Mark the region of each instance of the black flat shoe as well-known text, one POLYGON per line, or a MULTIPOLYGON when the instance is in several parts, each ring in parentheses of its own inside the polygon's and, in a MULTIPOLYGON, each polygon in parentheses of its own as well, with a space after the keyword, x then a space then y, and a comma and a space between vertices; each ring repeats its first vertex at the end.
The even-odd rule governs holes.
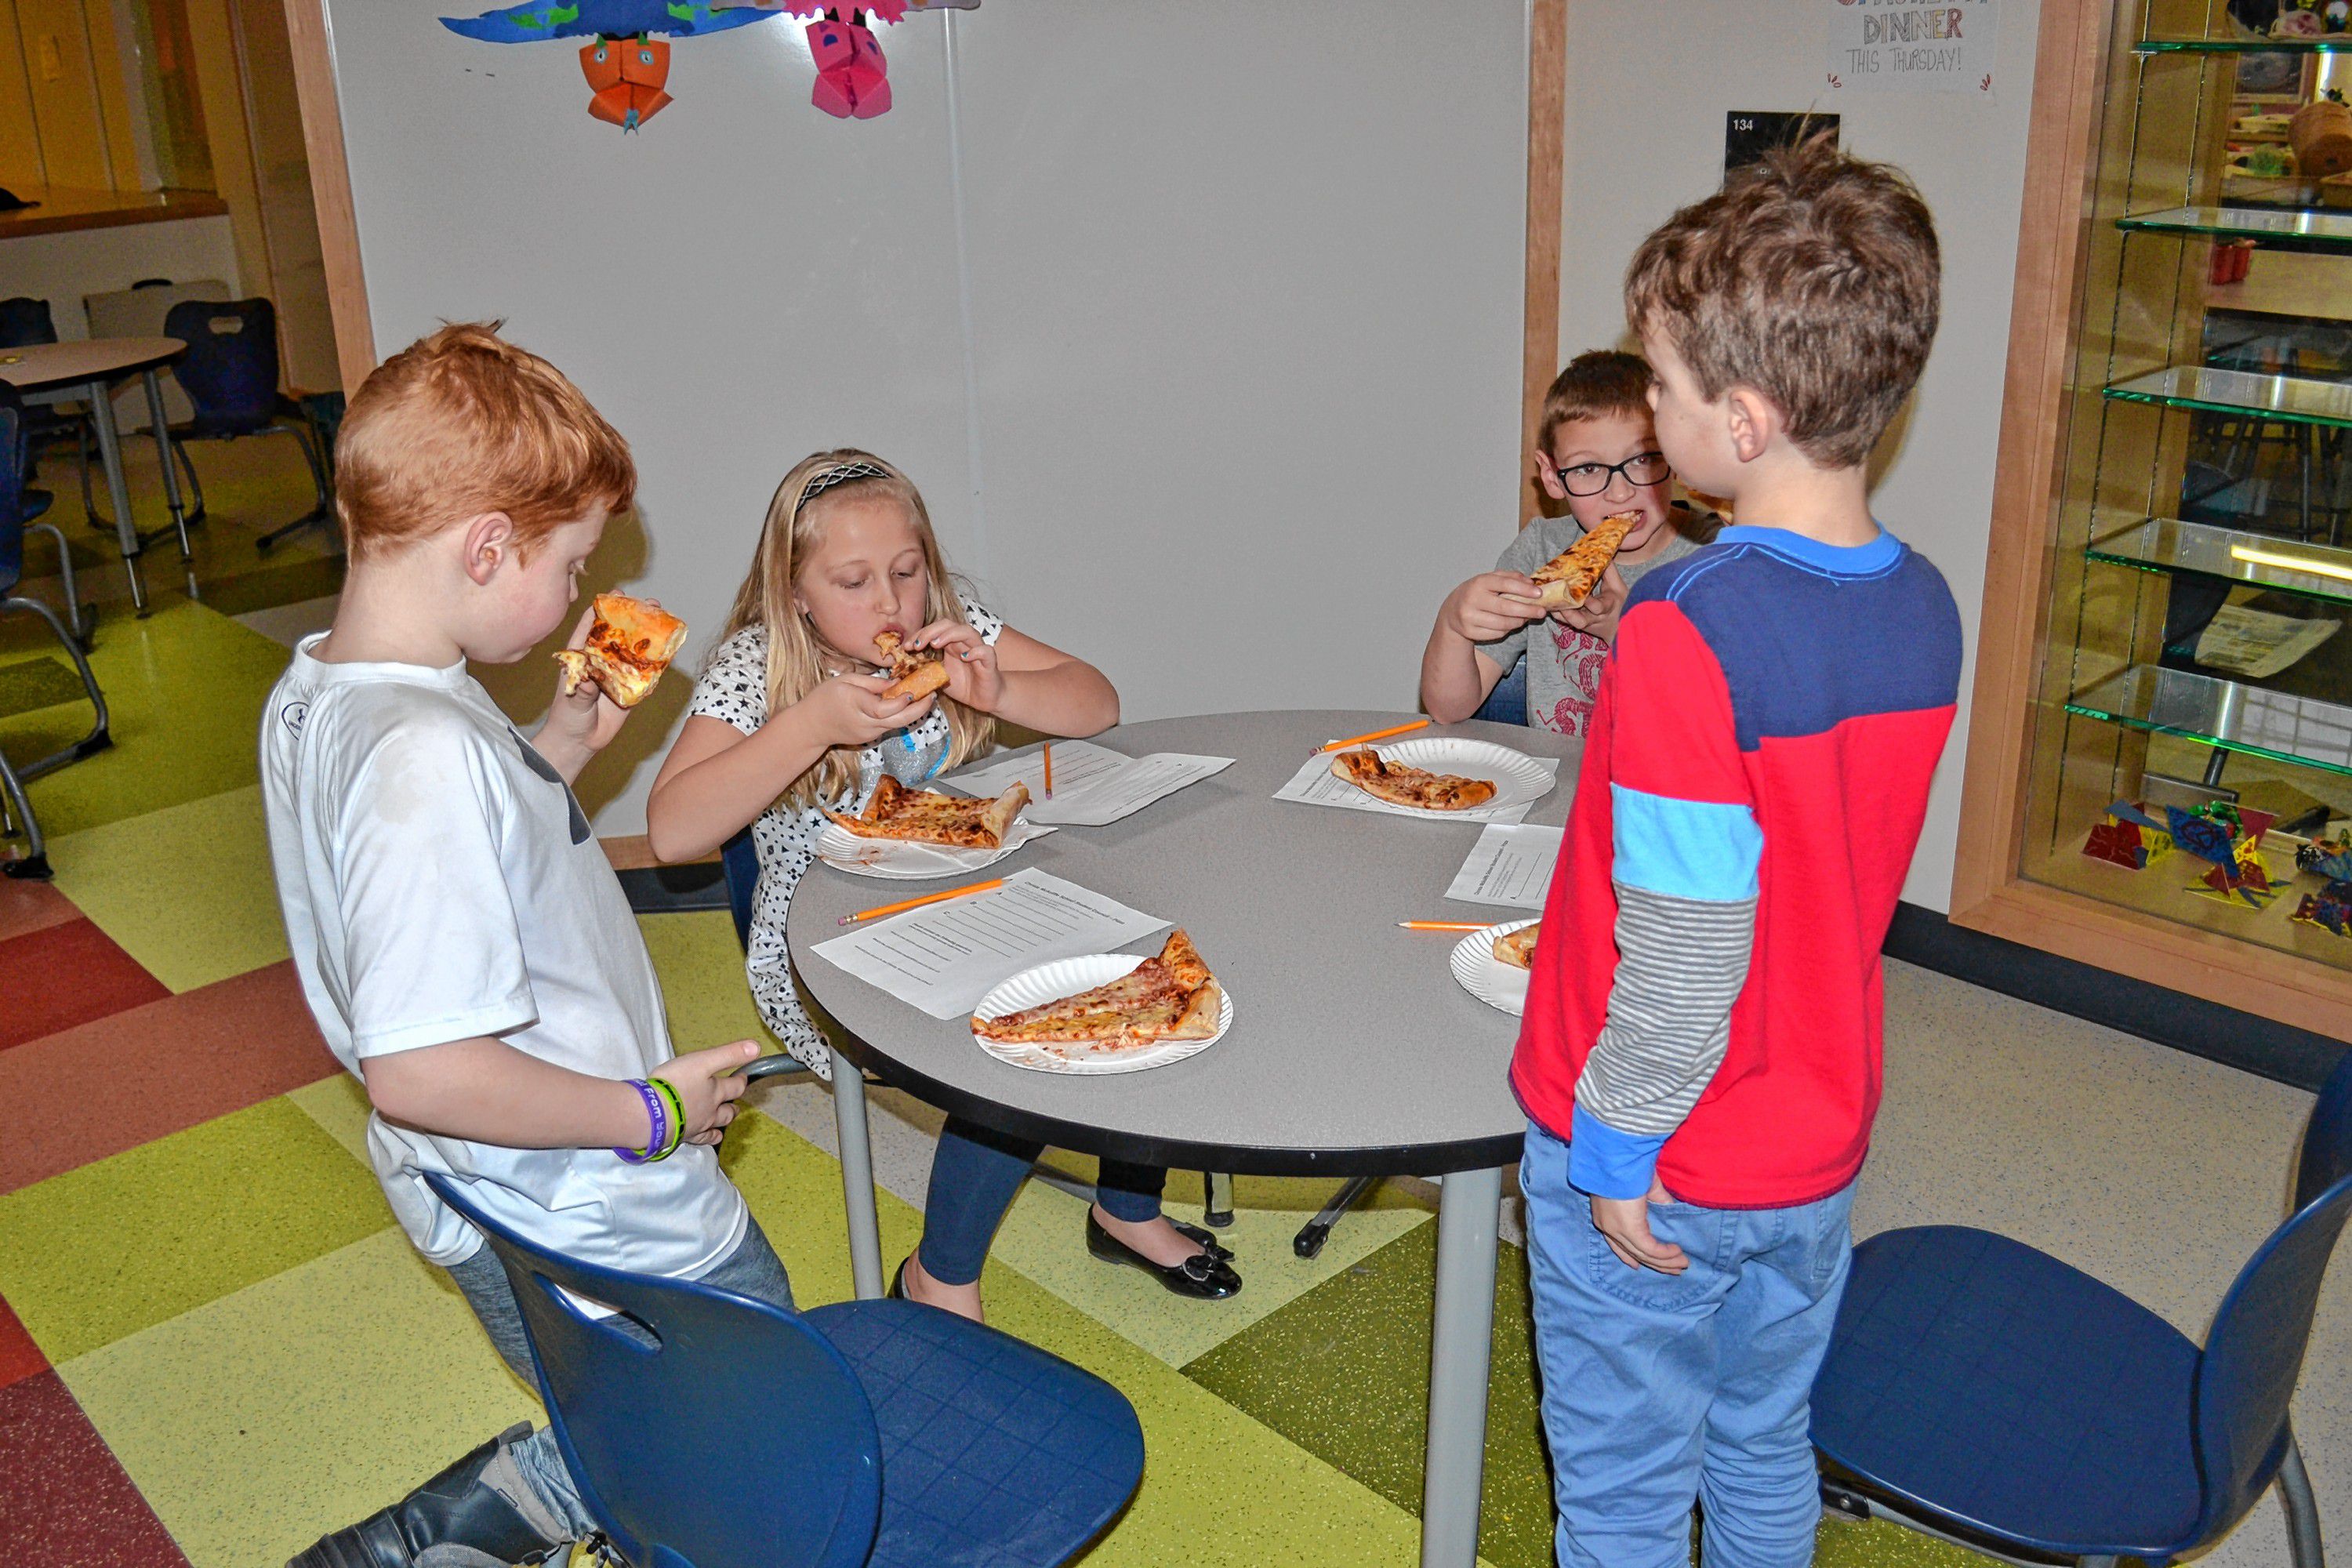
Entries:
POLYGON ((1230 1261, 1236 1255, 1223 1246, 1213 1231, 1170 1217, 1169 1223, 1180 1234, 1200 1245, 1209 1253, 1221 1261, 1230 1261))
POLYGON ((1204 1250, 1174 1266, 1162 1266, 1150 1259, 1110 1235, 1089 1210, 1087 1222, 1087 1237, 1089 1253, 1098 1260, 1131 1266, 1155 1277, 1171 1292, 1198 1300, 1217 1300, 1231 1298, 1241 1290, 1243 1281, 1225 1259, 1204 1250))
POLYGON ((544 1505, 530 1494, 518 1464, 506 1451, 530 1433, 527 1423, 513 1427, 464 1457, 410 1493, 402 1502, 322 1539, 291 1560, 287 1568, 415 1568, 428 1563, 493 1561, 509 1564, 541 1564, 553 1562, 567 1545, 547 1528, 544 1505))
POLYGON ((905 1290, 905 1276, 908 1263, 913 1258, 910 1253, 908 1259, 903 1259, 895 1272, 886 1293, 888 1300, 908 1300, 905 1290))

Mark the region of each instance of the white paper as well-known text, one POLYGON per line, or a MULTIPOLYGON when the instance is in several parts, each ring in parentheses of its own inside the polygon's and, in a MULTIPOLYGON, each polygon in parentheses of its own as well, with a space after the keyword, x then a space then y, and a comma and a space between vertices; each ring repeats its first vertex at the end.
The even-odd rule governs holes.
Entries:
POLYGON ((992 988, 1017 973, 1052 960, 1112 951, 1171 925, 1171 921, 1149 916, 1066 880, 1028 868, 1007 878, 1002 889, 905 912, 814 944, 814 953, 938 1019, 969 1013, 992 988))
POLYGON ((1233 764, 1231 758, 1159 752, 1136 759, 1085 741, 1053 742, 1055 792, 1050 801, 1045 795, 1042 748, 1031 748, 940 781, 973 795, 993 797, 1018 782, 1027 784, 1032 799, 1023 815, 1040 825, 1098 826, 1112 823, 1233 764))
POLYGON ((1492 824, 1487 825, 1444 896, 1450 900, 1541 910, 1565 835, 1562 827, 1492 824))
POLYGON ((2193 650, 2196 662, 2259 679, 2280 674, 2331 638, 2343 623, 2331 618, 2305 619, 2256 611, 2239 605, 2224 605, 2200 634, 2193 650))
POLYGON ((1825 29, 1825 74, 1830 89, 1990 94, 1994 89, 1998 50, 1999 0, 1819 0, 1825 29))
MULTIPOLYGON (((1332 773, 1332 753, 1318 752, 1309 758, 1296 775, 1272 796, 1276 800, 1401 816, 1425 820, 1438 819, 1431 813, 1401 806, 1378 799, 1332 773)), ((1521 824, 1536 802, 1525 802, 1516 805, 1486 807, 1443 814, 1445 818, 1477 823, 1521 824)), ((1538 757, 1530 759, 1556 778, 1559 764, 1559 758, 1538 757)))

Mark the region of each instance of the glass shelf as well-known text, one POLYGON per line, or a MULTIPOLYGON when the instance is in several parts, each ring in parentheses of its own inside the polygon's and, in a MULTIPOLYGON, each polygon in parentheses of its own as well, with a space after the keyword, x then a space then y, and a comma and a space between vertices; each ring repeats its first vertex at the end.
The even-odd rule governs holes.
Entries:
POLYGON ((2104 395, 2118 400, 2227 413, 2249 413, 2284 422, 2352 428, 2352 384, 2197 366, 2174 366, 2105 386, 2104 395))
POLYGON ((2352 775, 2352 708, 2179 670, 2139 664, 2078 694, 2064 704, 2067 711, 2148 731, 2173 734, 2230 750, 2352 775))
POLYGON ((2126 216, 2115 220, 2120 229, 2257 240, 2270 238, 2328 242, 2352 246, 2352 214, 2262 209, 2235 206, 2185 206, 2126 216))
POLYGON ((2311 38, 2166 37, 2143 39, 2133 46, 2135 52, 2144 54, 2352 53, 2352 34, 2337 34, 2311 38))
POLYGON ((2301 543, 2273 534, 2239 531, 2166 518, 2151 518, 2093 542, 2085 551, 2090 559, 2155 573, 2186 572, 2342 604, 2352 604, 2352 550, 2301 543))

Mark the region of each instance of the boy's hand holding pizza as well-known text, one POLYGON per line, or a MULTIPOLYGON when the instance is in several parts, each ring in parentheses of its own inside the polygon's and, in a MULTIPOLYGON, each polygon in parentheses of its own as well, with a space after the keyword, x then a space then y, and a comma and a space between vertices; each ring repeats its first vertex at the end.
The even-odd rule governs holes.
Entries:
POLYGON ((1441 606, 1439 624, 1472 644, 1493 643, 1511 635, 1525 624, 1541 618, 1548 613, 1536 584, 1530 577, 1517 572, 1494 571, 1478 574, 1458 585, 1441 606))
POLYGON ((1618 617, 1630 590, 1613 563, 1603 572, 1600 581, 1580 605, 1560 605, 1550 612, 1552 620, 1613 644, 1618 617))

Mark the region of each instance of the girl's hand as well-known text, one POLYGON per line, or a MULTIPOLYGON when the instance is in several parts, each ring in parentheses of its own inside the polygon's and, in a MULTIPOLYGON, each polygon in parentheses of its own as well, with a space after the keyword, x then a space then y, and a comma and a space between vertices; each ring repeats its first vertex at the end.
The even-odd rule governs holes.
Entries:
POLYGON ((816 737, 829 746, 864 747, 921 719, 934 703, 929 693, 911 700, 887 698, 883 694, 893 682, 888 675, 840 675, 824 679, 790 710, 803 714, 814 728, 816 737))
POLYGON ((1630 589, 1613 564, 1605 569, 1600 583, 1580 606, 1561 606, 1550 612, 1553 620, 1613 645, 1618 619, 1630 589))
POLYGON ((944 654, 948 678, 946 695, 980 712, 994 713, 1003 698, 1003 677, 996 647, 986 641, 976 628, 957 620, 940 620, 922 627, 909 646, 914 649, 937 648, 944 654))
POLYGON ((1518 573, 1496 571, 1482 574, 1463 583, 1447 597, 1439 613, 1440 624, 1474 645, 1497 641, 1546 614, 1537 587, 1531 578, 1518 573))
POLYGON ((655 1073, 677 1092, 688 1121, 681 1142, 716 1146, 738 1111, 734 1101, 749 1085, 737 1070, 757 1058, 761 1048, 754 1042, 744 1040, 674 1058, 655 1073))

